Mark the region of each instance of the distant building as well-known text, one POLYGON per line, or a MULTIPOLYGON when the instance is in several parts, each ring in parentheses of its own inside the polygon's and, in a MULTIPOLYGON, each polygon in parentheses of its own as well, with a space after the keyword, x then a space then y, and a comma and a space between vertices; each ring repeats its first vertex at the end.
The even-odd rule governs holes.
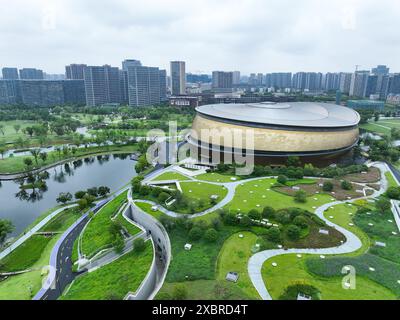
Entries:
POLYGON ((365 100, 349 100, 347 101, 347 105, 349 108, 356 109, 367 109, 377 111, 382 111, 384 108, 385 103, 383 101, 365 100))
POLYGON ((232 89, 233 87, 233 72, 215 71, 213 71, 212 76, 212 88, 215 89, 232 89))
POLYGON ((327 73, 324 77, 323 85, 323 89, 327 91, 335 91, 339 89, 340 87, 340 77, 339 73, 327 73))
POLYGON ((368 98, 373 95, 376 95, 377 91, 378 80, 378 76, 376 75, 369 75, 367 79, 367 81, 365 91, 363 97, 367 97, 368 98))
POLYGON ((240 84, 240 80, 241 74, 240 76, 240 71, 233 71, 232 76, 232 83, 235 87, 235 85, 239 85, 240 84))
POLYGON ((120 75, 118 67, 112 67, 108 65, 103 66, 88 66, 84 68, 84 78, 86 98, 86 104, 89 106, 100 106, 104 104, 115 103, 121 103, 120 88, 120 75))
POLYGON ((66 79, 75 80, 84 80, 84 70, 87 65, 83 64, 72 64, 65 67, 65 71, 66 79))
POLYGON ((172 95, 182 95, 186 94, 186 79, 185 62, 183 61, 171 61, 170 64, 171 85, 171 89, 172 95))
POLYGON ((389 94, 387 98, 387 102, 391 104, 398 105, 400 105, 400 94, 389 94))
POLYGON ((186 79, 187 83, 210 83, 211 81, 211 76, 206 74, 197 74, 187 73, 186 75, 186 79))
POLYGON ((13 105, 21 102, 20 92, 19 85, 19 81, 15 80, 0 80, 0 104, 7 105, 13 105))
POLYGON ((154 105, 166 100, 165 92, 166 94, 166 74, 165 70, 159 70, 159 68, 142 66, 138 66, 134 67, 128 67, 128 88, 129 106, 149 106, 154 105))
POLYGON ((270 74, 266 74, 265 81, 265 85, 269 88, 282 89, 291 88, 292 86, 292 73, 268 73, 270 74))
POLYGON ((345 73, 343 72, 339 74, 339 89, 342 93, 347 94, 349 94, 350 90, 351 83, 352 77, 352 73, 345 73))
POLYGON ((389 90, 389 94, 400 94, 400 74, 394 74, 394 75, 390 77, 389 90))
POLYGON ((17 68, 12 68, 6 67, 2 69, 2 76, 4 80, 17 80, 19 79, 18 70, 17 68))
POLYGON ((20 79, 23 80, 42 80, 44 79, 44 75, 42 70, 33 68, 24 68, 19 70, 20 79))
POLYGON ((124 71, 128 71, 128 67, 131 67, 142 66, 141 61, 139 60, 131 59, 127 59, 122 62, 122 70, 124 71))
POLYGON ((199 97, 193 96, 172 96, 170 97, 169 98, 169 104, 170 106, 181 107, 190 107, 194 108, 198 106, 199 104, 199 97))
POLYGON ((310 92, 318 91, 322 89, 322 73, 308 72, 297 72, 293 77, 293 88, 299 91, 312 91, 310 92))
POLYGON ((386 65, 378 65, 377 67, 372 69, 371 72, 372 74, 377 75, 388 75, 390 70, 386 65))
POLYGON ((85 87, 84 80, 63 80, 65 81, 61 81, 63 88, 64 100, 64 104, 79 105, 85 105, 86 103, 85 87))
POLYGON ((351 96, 360 97, 366 97, 366 91, 368 79, 370 74, 369 71, 356 71, 352 76, 349 95, 351 96))

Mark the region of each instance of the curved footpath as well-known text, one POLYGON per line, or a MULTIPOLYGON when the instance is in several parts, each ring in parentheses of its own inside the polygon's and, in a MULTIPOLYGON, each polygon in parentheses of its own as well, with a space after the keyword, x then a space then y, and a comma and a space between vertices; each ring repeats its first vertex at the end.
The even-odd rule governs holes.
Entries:
POLYGON ((265 285, 262 275, 262 268, 265 261, 276 256, 288 254, 303 254, 326 255, 334 255, 351 253, 361 248, 362 243, 358 237, 346 229, 331 222, 324 217, 324 212, 332 206, 340 204, 353 202, 362 199, 374 198, 380 196, 387 190, 388 182, 385 176, 385 172, 391 172, 390 168, 384 163, 378 162, 369 164, 369 166, 374 166, 379 168, 381 172, 381 187, 379 191, 375 191, 371 196, 363 197, 346 201, 337 201, 325 204, 321 207, 317 208, 315 212, 317 216, 323 220, 330 226, 335 228, 340 232, 344 234, 346 238, 346 242, 338 247, 319 249, 295 249, 283 250, 285 249, 269 250, 263 251, 256 254, 251 257, 248 264, 248 274, 254 286, 263 300, 273 300, 265 285))

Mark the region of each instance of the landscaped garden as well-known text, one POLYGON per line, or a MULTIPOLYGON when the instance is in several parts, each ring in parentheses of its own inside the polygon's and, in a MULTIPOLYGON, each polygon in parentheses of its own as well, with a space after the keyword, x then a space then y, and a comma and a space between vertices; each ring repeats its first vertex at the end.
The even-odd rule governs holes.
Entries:
POLYGON ((60 298, 64 300, 122 300, 129 292, 133 293, 137 290, 149 271, 153 260, 153 248, 149 240, 147 241, 144 251, 138 251, 134 249, 116 260, 95 271, 79 276, 60 298))

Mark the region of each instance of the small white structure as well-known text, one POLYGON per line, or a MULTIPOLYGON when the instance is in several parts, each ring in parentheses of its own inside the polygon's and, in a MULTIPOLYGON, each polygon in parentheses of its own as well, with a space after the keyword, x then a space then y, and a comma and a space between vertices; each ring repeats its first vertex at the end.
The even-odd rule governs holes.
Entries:
POLYGON ((242 238, 240 239, 244 238, 244 235, 243 234, 239 234, 239 238, 242 238))
POLYGON ((349 223, 349 226, 354 226, 354 224, 353 223, 349 223))
POLYGON ((220 197, 217 195, 212 195, 210 196, 211 200, 216 200, 220 197))
POLYGON ((293 186, 292 189, 295 190, 300 190, 300 187, 296 186, 293 186))
POLYGON ((310 301, 312 300, 311 296, 306 295, 306 294, 299 292, 297 296, 297 300, 300 301, 310 301))
POLYGON ((375 272, 375 268, 371 267, 369 267, 369 269, 371 272, 375 272))
POLYGON ((320 229, 319 232, 320 234, 329 235, 329 231, 324 229, 320 229))
POLYGON ((158 211, 158 207, 154 205, 154 206, 151 207, 151 210, 155 212, 156 211, 158 211))
POLYGON ((230 180, 232 181, 236 181, 238 179, 234 177, 231 177, 230 180))
POLYGON ((228 272, 226 276, 226 280, 232 282, 236 283, 238 281, 239 275, 237 272, 228 272))
POLYGON ((297 254, 297 258, 302 258, 302 255, 301 254, 297 254))
POLYGON ((192 244, 186 243, 188 244, 185 244, 184 248, 186 251, 190 251, 192 247, 192 244))
POLYGON ((320 257, 321 259, 325 259, 325 256, 324 255, 320 255, 320 257))
POLYGON ((375 243, 376 246, 381 247, 386 247, 386 243, 381 242, 377 241, 375 243))
POLYGON ((272 265, 273 267, 277 267, 277 263, 273 262, 272 265))

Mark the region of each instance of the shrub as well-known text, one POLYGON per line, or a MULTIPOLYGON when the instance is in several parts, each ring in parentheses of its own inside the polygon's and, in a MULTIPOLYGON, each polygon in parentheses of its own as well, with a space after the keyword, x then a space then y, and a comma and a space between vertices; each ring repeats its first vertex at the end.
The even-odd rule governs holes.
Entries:
POLYGON ((284 175, 279 175, 277 179, 277 182, 281 184, 286 184, 287 180, 288 180, 286 176, 284 175))
POLYGON ((215 242, 218 238, 218 233, 215 229, 211 228, 206 231, 204 236, 206 241, 211 242, 215 242))
POLYGON ((190 240, 195 241, 200 240, 202 237, 204 232, 200 227, 194 226, 190 231, 188 235, 190 240))
POLYGON ((136 239, 135 239, 133 243, 134 247, 134 250, 137 252, 142 252, 144 251, 146 246, 145 242, 143 238, 138 238, 136 239))
POLYGON ((386 193, 387 196, 391 199, 395 199, 399 200, 400 198, 400 188, 398 187, 389 187, 386 193))
POLYGON ((279 228, 274 227, 269 229, 268 229, 266 233, 266 238, 270 241, 276 243, 280 242, 281 240, 281 232, 279 228))
POLYGON ((296 192, 294 197, 296 202, 303 203, 305 203, 307 200, 307 195, 305 191, 301 190, 300 190, 296 192))
POLYGON ((351 183, 348 181, 345 180, 341 182, 341 188, 344 190, 352 190, 352 188, 353 188, 351 183))
POLYGON ((84 209, 88 207, 88 203, 86 199, 79 199, 78 202, 79 209, 83 210, 84 209))
POLYGON ((333 186, 334 187, 332 182, 328 181, 327 181, 323 183, 323 191, 327 192, 331 192, 333 190, 333 186))
POLYGON ((299 227, 295 225, 290 225, 287 229, 287 234, 289 238, 289 239, 294 240, 298 240, 300 237, 301 231, 299 227))
POLYGON ((75 199, 81 199, 85 196, 86 192, 84 191, 77 191, 74 196, 75 196, 75 199))
POLYGON ((238 220, 235 214, 231 213, 226 213, 228 214, 224 214, 223 219, 224 223, 231 226, 236 225, 238 224, 238 220))
POLYGON ((281 210, 276 214, 276 218, 275 218, 279 223, 283 224, 287 224, 291 222, 291 218, 290 213, 286 210, 281 210))
POLYGON ((378 199, 375 203, 376 208, 382 213, 384 213, 386 211, 391 209, 391 204, 389 200, 384 198, 378 199))
POLYGON ((250 218, 246 215, 244 215, 240 221, 241 226, 246 227, 248 227, 252 225, 252 222, 250 218))
POLYGON ((271 207, 268 206, 264 208, 262 213, 262 217, 267 219, 271 219, 275 218, 275 209, 271 207))
POLYGON ((165 202, 170 196, 169 194, 165 192, 161 192, 158 196, 157 198, 160 204, 161 203, 165 203, 165 202))
POLYGON ((254 209, 253 209, 249 211, 248 215, 251 219, 259 221, 260 219, 261 221, 261 214, 258 210, 254 209))
POLYGON ((211 223, 214 229, 216 230, 220 230, 222 226, 222 223, 220 218, 214 218, 211 223))
POLYGON ((176 286, 175 284, 172 294, 172 299, 175 300, 184 300, 187 298, 188 294, 186 286, 183 284, 177 284, 176 286))
POLYGON ((125 244, 124 240, 123 240, 121 235, 118 235, 115 239, 112 244, 116 253, 122 253, 123 249, 124 251, 125 244))
POLYGON ((306 228, 308 226, 308 222, 306 218, 303 216, 298 216, 293 219, 293 224, 301 228, 306 228))

